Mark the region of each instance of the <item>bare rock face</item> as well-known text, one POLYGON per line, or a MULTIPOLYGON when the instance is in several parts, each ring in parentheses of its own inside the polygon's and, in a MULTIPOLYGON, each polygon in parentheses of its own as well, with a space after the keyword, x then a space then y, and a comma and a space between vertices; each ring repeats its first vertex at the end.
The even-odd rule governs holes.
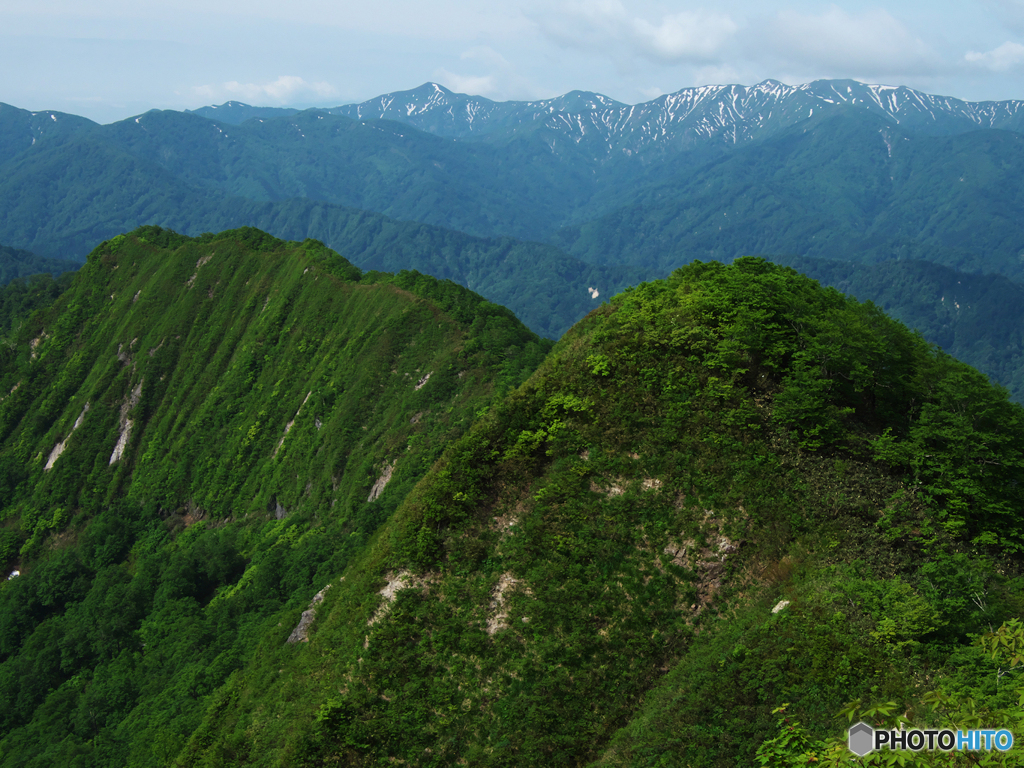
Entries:
POLYGON ((382 494, 385 487, 392 477, 397 460, 384 466, 381 475, 375 482, 366 501, 371 502, 375 500, 382 494))
POLYGON ((489 616, 487 621, 486 630, 489 635, 492 635, 508 627, 508 614, 505 596, 506 591, 514 589, 519 582, 509 571, 501 575, 498 583, 492 591, 492 598, 489 608, 489 616))
POLYGON ((120 460, 123 456, 131 434, 133 421, 127 417, 131 410, 140 402, 143 383, 141 380, 122 404, 120 414, 119 437, 109 461, 110 466, 120 460))
POLYGON ((74 423, 70 434, 56 445, 51 452, 44 466, 44 471, 50 470, 58 459, 64 452, 71 435, 82 423, 90 408, 90 404, 86 402, 82 411, 74 423))
POLYGON ((331 587, 330 583, 314 596, 307 610, 302 613, 299 623, 287 639, 286 643, 309 642, 308 634, 310 626, 315 618, 316 607, 323 601, 326 591, 331 587))

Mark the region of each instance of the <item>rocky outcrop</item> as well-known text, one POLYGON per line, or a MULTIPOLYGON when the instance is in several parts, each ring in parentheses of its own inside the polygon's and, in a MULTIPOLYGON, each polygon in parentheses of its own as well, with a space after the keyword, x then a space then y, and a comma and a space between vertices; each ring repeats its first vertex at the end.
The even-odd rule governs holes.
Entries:
POLYGON ((86 414, 90 408, 90 404, 86 402, 81 413, 74 423, 71 432, 61 441, 57 443, 50 453, 44 466, 44 471, 50 470, 65 450, 72 434, 82 423, 86 414))
POLYGON ((108 463, 111 465, 120 460, 123 456, 130 438, 133 425, 133 421, 127 416, 140 400, 143 382, 141 380, 136 386, 122 405, 120 410, 119 437, 108 463))
POLYGON ((505 595, 510 589, 514 589, 519 582, 509 571, 502 574, 493 591, 489 609, 489 615, 486 626, 486 631, 490 636, 508 627, 508 614, 505 603, 505 595))
POLYGON ((373 485, 366 501, 371 502, 377 499, 382 493, 385 487, 392 477, 397 460, 385 465, 380 476, 373 485))
POLYGON ((298 624, 286 640, 287 643, 308 642, 309 638, 308 636, 310 627, 315 617, 316 609, 319 604, 323 601, 325 594, 331 585, 329 583, 313 597, 307 610, 302 613, 298 624))
POLYGON ((272 458, 275 458, 280 450, 284 443, 285 439, 293 427, 300 414, 302 409, 311 396, 312 392, 310 390, 300 405, 293 419, 286 424, 284 432, 275 449, 272 458))
POLYGON ((419 577, 407 570, 387 574, 385 586, 378 593, 385 599, 366 624, 372 626, 386 616, 390 611, 392 603, 395 601, 398 591, 409 588, 420 588, 426 590, 428 583, 437 577, 427 576, 419 577))

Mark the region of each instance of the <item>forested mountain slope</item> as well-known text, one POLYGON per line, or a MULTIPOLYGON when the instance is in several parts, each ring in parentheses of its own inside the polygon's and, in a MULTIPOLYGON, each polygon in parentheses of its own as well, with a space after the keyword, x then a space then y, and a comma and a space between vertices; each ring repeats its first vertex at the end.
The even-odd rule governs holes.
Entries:
POLYGON ((35 146, 37 142, 60 143, 76 136, 91 132, 100 126, 90 120, 74 115, 54 111, 32 112, 0 102, 0 164, 4 163, 35 146))
MULTIPOLYGON (((547 245, 502 238, 480 238, 425 224, 395 221, 383 215, 304 198, 273 202, 249 200, 179 177, 151 158, 136 156, 108 141, 91 135, 76 138, 51 149, 26 152, 4 167, 9 173, 0 183, 0 231, 16 242, 29 242, 37 253, 84 253, 103 240, 139 225, 156 224, 191 236, 247 224, 292 240, 318 239, 347 256, 362 269, 395 271, 412 269, 456 281, 510 308, 534 330, 555 339, 596 304, 591 287, 604 297, 655 273, 649 270, 588 265, 547 245)), ((199 117, 187 116, 188 120, 211 126, 199 117)), ((259 166, 243 165, 254 173, 259 166)), ((148 115, 139 121, 145 127, 148 115)))
POLYGON ((460 436, 494 394, 517 384, 535 367, 548 347, 506 311, 456 285, 413 273, 366 276, 317 242, 285 243, 251 229, 193 240, 148 227, 101 244, 54 307, 33 315, 13 344, 0 350, 0 554, 6 573, 22 571, 0 591, 0 687, 3 691, 1 759, 5 765, 164 764, 202 720, 203 707, 273 625, 296 622, 304 604, 361 549, 448 443, 460 436))
MULTIPOLYGON (((627 111, 641 135, 665 135, 655 161, 629 149, 598 158, 587 142, 606 143, 622 126, 609 118, 576 136, 555 130, 583 120, 572 109, 603 108, 596 94, 568 94, 517 127, 488 130, 486 140, 434 135, 357 109, 360 121, 318 109, 228 125, 192 113, 154 112, 107 126, 84 123, 74 130, 63 115, 37 143, 26 126, 43 116, 8 108, 0 113, 0 142, 21 148, 2 165, 0 241, 50 256, 86 251, 99 239, 143 223, 166 224, 195 235, 174 211, 191 194, 189 209, 217 206, 209 195, 265 202, 301 198, 369 210, 477 235, 548 240, 592 263, 678 266, 682 259, 777 253, 867 261, 895 258, 919 258, 963 269, 1016 275, 1023 242, 1020 219, 1022 165, 1019 102, 972 105, 894 91, 883 99, 878 87, 851 83, 816 83, 804 88, 768 84, 732 101, 731 129, 751 132, 745 141, 726 142, 706 136, 691 142, 670 140, 668 123, 631 106, 627 111), (819 107, 782 108, 787 99, 812 99, 819 107), (82 197, 66 183, 81 178, 91 195, 82 197), (136 193, 126 198, 119 185, 136 193)), ((458 94, 408 93, 407 119, 432 114, 458 94)), ((693 94, 688 116, 713 108, 693 94)), ((261 225, 237 218, 221 226, 261 225)), ((428 120, 419 127, 446 133, 428 120)))
POLYGON ((670 267, 685 257, 730 259, 743 254, 785 254, 871 263, 893 259, 920 259, 971 272, 999 272, 1020 281, 1024 276, 1020 255, 1024 247, 1024 219, 1018 214, 1024 204, 1024 134, 999 131, 974 132, 950 137, 932 137, 910 134, 874 116, 848 112, 810 121, 779 136, 741 148, 715 162, 646 191, 625 208, 559 234, 553 241, 583 261, 670 267))
POLYGON ((762 259, 693 265, 619 295, 576 325, 517 390, 546 348, 508 313, 449 283, 415 275, 364 275, 316 242, 286 244, 249 229, 194 240, 149 228, 103 244, 52 310, 38 314, 1 361, 0 433, 4 560, 24 572, 0 588, 0 685, 5 690, 1 765, 452 765, 751 765, 756 750, 779 749, 772 709, 786 701, 814 740, 843 736, 835 716, 848 701, 883 702, 932 723, 921 696, 937 688, 959 700, 970 694, 985 717, 1008 717, 1018 697, 974 636, 999 629, 1007 638, 1022 610, 1024 412, 976 372, 935 350, 881 313, 762 259))
MULTIPOLYGON (((190 113, 155 111, 107 126, 55 112, 30 112, 0 105, 0 241, 50 258, 79 259, 97 243, 140 225, 157 224, 191 236, 246 225, 292 240, 318 239, 365 270, 412 269, 455 281, 514 311, 532 330, 555 339, 608 296, 643 279, 659 278, 694 258, 729 260, 741 255, 846 260, 863 264, 924 260, 971 275, 996 272, 1021 281, 1024 246, 1024 158, 1020 135, 1021 102, 968 103, 896 88, 835 80, 792 87, 770 81, 758 85, 687 89, 641 105, 621 105, 597 94, 577 92, 542 102, 489 102, 431 85, 336 110, 266 111, 234 103, 190 113)), ((1011 388, 1019 400, 1018 351, 994 319, 1003 311, 977 299, 978 323, 961 323, 954 351, 1011 388)), ((0 279, 63 266, 20 257, 0 268, 0 279)), ((907 296, 882 290, 891 309, 917 303, 915 280, 899 281, 907 296)), ((925 324, 926 337, 953 350, 934 322, 925 324)), ((866 281, 860 298, 876 298, 878 282, 866 281)))
POLYGON ((253 106, 237 101, 228 101, 223 104, 203 107, 193 110, 185 110, 223 123, 234 124, 239 124, 251 118, 263 118, 283 116, 289 116, 297 113, 302 110, 290 108, 261 107, 253 106))
POLYGON ((56 276, 64 272, 77 269, 81 264, 74 261, 42 257, 28 251, 12 248, 8 246, 0 245, 0 287, 17 278, 46 273, 56 276))
MULTIPOLYGON (((596 181, 591 161, 571 153, 552 166, 550 149, 541 139, 524 138, 499 147, 452 141, 391 122, 362 122, 312 109, 291 116, 251 120, 237 127, 192 114, 158 110, 102 127, 86 122, 72 134, 30 136, 24 123, 39 119, 24 111, 8 109, 0 113, 0 146, 6 141, 22 151, 6 156, 4 189, 22 209, 34 212, 36 224, 44 220, 36 185, 45 189, 65 165, 70 174, 103 179, 111 187, 151 166, 168 176, 152 175, 157 183, 146 199, 172 204, 175 183, 258 201, 304 198, 384 213, 395 218, 425 222, 478 235, 504 235, 537 240, 563 225, 567 216, 593 195, 596 181)), ((0 238, 10 233, 9 243, 27 247, 25 234, 0 220, 0 238)), ((36 242, 32 247, 46 255, 68 243, 36 242)), ((67 237, 77 234, 66 219, 58 224, 67 237)), ((74 210, 71 220, 83 218, 74 210)))

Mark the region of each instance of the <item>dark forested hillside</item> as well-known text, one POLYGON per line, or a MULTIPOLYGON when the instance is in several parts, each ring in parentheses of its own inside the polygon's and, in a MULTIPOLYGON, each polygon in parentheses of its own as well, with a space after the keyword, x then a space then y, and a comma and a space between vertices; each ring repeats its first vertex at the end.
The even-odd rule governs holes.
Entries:
POLYGON ((730 266, 697 263, 622 293, 587 316, 551 350, 503 310, 454 284, 415 274, 364 274, 317 242, 285 243, 252 229, 190 239, 150 227, 103 243, 50 310, 35 314, 0 360, 0 542, 7 569, 22 572, 0 586, 0 685, 4 701, 0 766, 583 765, 749 765, 786 765, 809 749, 821 764, 843 765, 841 710, 904 713, 920 726, 956 722, 969 705, 986 723, 1018 722, 1016 681, 999 678, 1000 648, 1020 637, 1024 411, 975 371, 936 350, 871 305, 862 305, 791 270, 747 257, 730 266), (801 731, 779 731, 773 710, 783 705, 801 731))
POLYGON ((0 287, 17 278, 26 278, 32 275, 46 273, 55 277, 65 272, 78 269, 80 263, 76 261, 42 257, 28 251, 22 250, 0 245, 0 287))
POLYGON ((101 143, 86 150, 73 143, 57 152, 28 157, 13 166, 7 185, 0 184, 0 208, 13 237, 32 231, 31 240, 41 252, 83 249, 122 230, 122 225, 135 226, 149 222, 194 235, 246 223, 291 239, 315 238, 343 252, 363 269, 396 270, 411 269, 452 279, 512 308, 533 329, 555 339, 596 304, 589 287, 606 296, 653 273, 647 270, 589 265, 545 245, 502 238, 476 238, 459 232, 411 222, 397 222, 382 215, 304 199, 275 202, 254 202, 185 183, 156 164, 118 152, 101 143), (25 196, 22 181, 34 187, 34 196, 25 196))
POLYGON ((673 267, 686 257, 727 259, 746 254, 785 254, 873 263, 894 259, 919 259, 970 272, 997 272, 1021 280, 1024 272, 1019 256, 1024 247, 1024 220, 1018 214, 1024 204, 1024 135, 1000 131, 974 132, 951 137, 930 137, 907 133, 874 116, 851 112, 810 121, 761 143, 745 146, 711 164, 649 189, 622 209, 561 233, 552 241, 587 262, 673 267))

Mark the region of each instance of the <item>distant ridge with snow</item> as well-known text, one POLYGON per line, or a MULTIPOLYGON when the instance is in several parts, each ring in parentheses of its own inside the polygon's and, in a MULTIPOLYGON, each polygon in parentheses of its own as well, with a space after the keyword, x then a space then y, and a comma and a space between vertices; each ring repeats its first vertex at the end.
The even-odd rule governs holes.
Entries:
POLYGON ((1024 100, 970 102, 925 93, 903 86, 872 85, 850 80, 821 80, 795 87, 770 79, 753 86, 722 85, 688 88, 636 105, 624 104, 597 93, 576 91, 548 100, 496 102, 482 97, 455 93, 433 82, 414 89, 386 94, 364 102, 325 110, 360 120, 386 119, 408 124, 427 132, 450 137, 490 136, 539 129, 580 143, 603 144, 607 153, 633 153, 661 143, 679 148, 714 141, 736 144, 770 135, 803 120, 844 109, 859 109, 878 114, 909 130, 938 135, 950 135, 978 129, 1024 130, 1024 100))

